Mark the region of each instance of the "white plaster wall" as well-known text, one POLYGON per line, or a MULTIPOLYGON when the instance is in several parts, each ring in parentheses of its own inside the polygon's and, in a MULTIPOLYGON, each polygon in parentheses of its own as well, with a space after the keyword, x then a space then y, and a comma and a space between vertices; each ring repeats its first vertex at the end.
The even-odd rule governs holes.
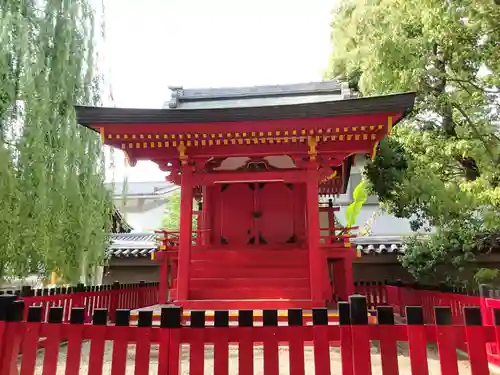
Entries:
MULTIPOLYGON (((383 212, 379 210, 377 205, 366 205, 362 207, 355 226, 364 227, 367 222, 371 219, 374 213, 377 213, 371 227, 372 235, 377 236, 391 236, 408 235, 412 233, 408 219, 400 219, 383 212)), ((348 206, 341 206, 340 211, 335 213, 340 222, 345 225, 345 212, 348 206)), ((320 213, 320 228, 328 228, 328 218, 327 213, 320 213)), ((322 235, 327 235, 327 231, 322 231, 322 235)))

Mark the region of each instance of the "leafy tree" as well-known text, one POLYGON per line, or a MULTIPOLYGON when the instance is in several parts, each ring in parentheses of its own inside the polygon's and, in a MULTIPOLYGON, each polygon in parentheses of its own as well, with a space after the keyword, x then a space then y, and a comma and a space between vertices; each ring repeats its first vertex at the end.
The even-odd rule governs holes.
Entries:
POLYGON ((180 191, 177 191, 167 198, 167 204, 162 224, 164 229, 172 231, 178 231, 180 226, 180 191))
POLYGON ((408 91, 417 91, 416 106, 407 121, 397 126, 390 137, 381 143, 375 161, 368 165, 365 172, 373 190, 390 212, 399 217, 411 218, 414 230, 428 230, 434 226, 435 232, 429 236, 410 238, 402 263, 419 279, 441 277, 433 272, 438 262, 451 262, 461 271, 466 263, 479 252, 487 252, 491 248, 479 246, 483 238, 499 230, 500 180, 500 138, 497 132, 500 70, 500 8, 488 0, 459 0, 449 1, 427 0, 342 0, 333 13, 332 28, 332 52, 327 77, 346 80, 363 95, 377 95, 408 91))
MULTIPOLYGON (((166 201, 166 206, 165 213, 162 224, 163 228, 168 231, 174 232, 178 232, 180 228, 180 201, 181 195, 180 190, 177 190, 168 197, 166 201)), ((197 227, 197 218, 194 214, 192 217, 192 224, 193 232, 197 227)), ((193 203, 193 210, 197 210, 197 203, 195 200, 193 203)))
POLYGON ((90 1, 64 1, 60 0, 24 1, 7 0, 0 3, 0 133, 0 276, 25 276, 34 272, 46 277, 54 270, 68 282, 77 282, 82 275, 91 275, 94 267, 102 261, 111 221, 111 202, 103 185, 104 175, 102 147, 98 136, 76 124, 73 105, 96 105, 100 103, 100 75, 97 65, 96 41, 99 36, 95 11, 90 1))

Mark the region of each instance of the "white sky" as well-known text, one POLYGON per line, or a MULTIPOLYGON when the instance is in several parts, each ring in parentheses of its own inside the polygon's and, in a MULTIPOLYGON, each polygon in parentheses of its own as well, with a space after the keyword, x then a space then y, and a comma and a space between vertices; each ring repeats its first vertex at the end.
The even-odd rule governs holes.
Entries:
MULTIPOLYGON (((295 83, 321 80, 323 71, 327 64, 330 46, 330 12, 335 4, 335 0, 122 0, 104 0, 107 39, 105 53, 108 75, 117 107, 158 108, 169 98, 168 85, 181 85, 185 87, 209 87, 295 83)), ((136 167, 125 169, 121 150, 115 153, 115 181, 121 181, 126 173, 130 181, 147 181, 162 180, 164 175, 153 162, 139 162, 136 167)), ((109 168, 108 179, 113 177, 109 168)))

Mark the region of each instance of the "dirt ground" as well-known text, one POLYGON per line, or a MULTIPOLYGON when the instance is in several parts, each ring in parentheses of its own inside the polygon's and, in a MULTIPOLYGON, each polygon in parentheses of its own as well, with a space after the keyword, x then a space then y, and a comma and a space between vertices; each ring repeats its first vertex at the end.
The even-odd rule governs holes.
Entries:
MULTIPOLYGON (((401 375, 411 374, 410 365, 410 361, 406 344, 402 343, 399 346, 399 367, 401 375)), ((436 349, 432 347, 428 347, 428 353, 429 375, 441 375, 436 349)), ((331 374, 342 374, 340 353, 338 348, 331 348, 330 352, 331 364, 331 374)), ((254 374, 263 375, 263 348, 255 347, 254 352, 255 370, 254 374)), ((372 371, 373 375, 382 375, 380 356, 376 346, 372 346, 372 371)), ((305 348, 305 366, 306 374, 310 375, 314 374, 314 356, 312 348, 305 348)), ((213 351, 211 347, 207 346, 205 352, 205 375, 214 375, 213 360, 213 351)), ((280 374, 289 374, 288 361, 288 348, 282 347, 279 354, 280 368, 280 374)), ((238 374, 237 367, 238 364, 237 347, 231 347, 229 355, 229 366, 230 374, 234 375, 238 374)), ((111 374, 112 343, 109 343, 106 347, 103 370, 103 375, 111 374)), ((89 343, 84 343, 82 351, 82 359, 80 373, 87 375, 88 367, 88 361, 89 343)), ((182 361, 180 374, 189 375, 189 348, 185 347, 182 351, 182 361)), ((126 374, 130 375, 134 374, 134 363, 135 349, 134 345, 129 345, 128 360, 126 374)), ((158 352, 157 346, 152 346, 151 355, 151 366, 148 374, 157 374, 158 352)), ((66 351, 66 347, 61 347, 57 375, 63 375, 65 369, 66 351)), ((463 359, 459 359, 458 363, 460 375, 470 374, 470 369, 469 362, 463 359)), ((42 375, 43 350, 38 355, 36 370, 36 375, 42 375)))

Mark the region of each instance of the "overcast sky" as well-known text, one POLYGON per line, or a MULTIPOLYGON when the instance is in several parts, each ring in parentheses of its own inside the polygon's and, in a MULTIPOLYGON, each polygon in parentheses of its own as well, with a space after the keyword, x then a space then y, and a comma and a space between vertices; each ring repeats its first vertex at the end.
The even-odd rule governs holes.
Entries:
MULTIPOLYGON (((187 87, 211 87, 294 83, 320 80, 328 59, 330 12, 336 0, 104 0, 106 31, 105 58, 107 75, 113 91, 114 103, 118 107, 159 108, 169 96, 168 85, 180 85, 187 87)), ((153 163, 139 162, 136 167, 125 169, 121 150, 115 153, 115 181, 121 181, 126 173, 131 181, 148 181, 163 180, 163 175, 153 163)), ((107 178, 112 179, 111 167, 107 178)))

